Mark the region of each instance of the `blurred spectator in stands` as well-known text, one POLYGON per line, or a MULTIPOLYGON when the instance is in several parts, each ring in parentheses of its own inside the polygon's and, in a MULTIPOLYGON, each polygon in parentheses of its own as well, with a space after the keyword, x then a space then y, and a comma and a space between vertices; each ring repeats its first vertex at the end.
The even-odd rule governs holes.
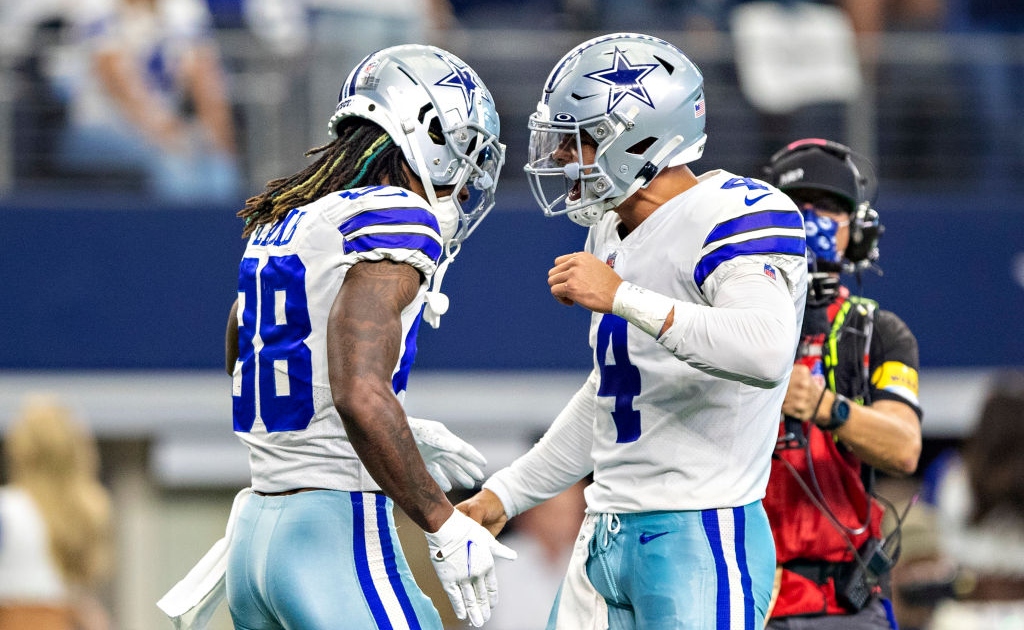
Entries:
POLYGON ((97 589, 107 577, 111 561, 110 502, 107 492, 98 480, 98 451, 92 436, 64 405, 51 397, 31 396, 5 435, 4 450, 8 484, 0 487, 0 630, 106 630, 110 625, 106 612, 96 596, 97 589))
POLYGON ((576 28, 596 30, 635 31, 645 32, 653 27, 666 30, 725 30, 727 11, 741 0, 561 0, 562 9, 567 16, 566 24, 576 28))
MULTIPOLYGON (((837 136, 833 129, 845 127, 847 110, 863 95, 870 76, 873 35, 880 29, 880 0, 737 0, 729 13, 729 28, 735 50, 737 77, 741 91, 754 108, 758 123, 758 153, 769 155, 793 137, 837 136)), ((864 153, 871 155, 871 146, 864 153)))
POLYGON ((384 47, 407 43, 432 44, 444 47, 446 43, 443 32, 452 25, 453 16, 448 0, 304 0, 309 11, 313 61, 309 74, 310 120, 312 124, 308 131, 309 146, 319 145, 324 131, 322 121, 329 118, 337 101, 339 80, 344 78, 338 68, 353 68, 367 55, 384 47))
POLYGON ((62 145, 62 164, 69 169, 102 176, 104 169, 142 169, 150 191, 162 199, 176 202, 237 203, 241 186, 235 127, 227 83, 215 40, 211 38, 209 8, 200 0, 76 0, 71 7, 77 45, 81 46, 80 62, 86 66, 71 77, 69 126, 62 145))
POLYGON ((12 165, 11 175, 18 181, 53 175, 57 140, 66 123, 66 95, 61 93, 59 84, 53 79, 61 73, 62 61, 67 59, 65 43, 67 26, 65 0, 40 0, 27 2, 0 2, 0 72, 6 73, 13 80, 4 87, 11 104, 10 155, 17 156, 12 165))
POLYGON ((519 558, 514 562, 497 564, 496 569, 501 589, 500 604, 492 609, 492 616, 487 625, 488 630, 541 630, 545 628, 555 598, 567 570, 574 543, 583 520, 586 504, 583 492, 589 480, 582 480, 557 496, 524 512, 510 520, 500 539, 502 543, 516 549, 519 558))
POLYGON ((990 192, 1020 185, 1020 174, 1024 169, 1024 132, 1019 123, 1019 117, 1024 108, 1024 64, 1020 63, 1020 37, 1024 32, 1024 3, 1020 0, 946 0, 948 4, 948 30, 953 33, 985 37, 984 43, 966 47, 953 45, 951 49, 960 61, 966 63, 968 88, 973 96, 967 100, 967 116, 980 122, 980 135, 976 143, 984 153, 977 179, 990 192))
POLYGON ((338 100, 338 87, 345 77, 343 68, 353 68, 370 53, 389 46, 408 43, 446 45, 446 32, 457 24, 450 0, 205 0, 223 15, 222 22, 231 21, 232 3, 237 3, 244 26, 273 58, 280 71, 278 77, 283 80, 288 109, 299 112, 306 132, 283 139, 293 148, 283 152, 301 156, 308 148, 319 145, 324 132, 323 120, 329 119, 338 100))
POLYGON ((981 409, 979 418, 961 452, 940 456, 926 471, 924 495, 931 508, 933 522, 935 551, 932 557, 905 568, 900 581, 901 597, 910 604, 919 607, 936 606, 929 622, 922 625, 930 630, 984 630, 1024 628, 1024 372, 1008 372, 997 377, 981 409))

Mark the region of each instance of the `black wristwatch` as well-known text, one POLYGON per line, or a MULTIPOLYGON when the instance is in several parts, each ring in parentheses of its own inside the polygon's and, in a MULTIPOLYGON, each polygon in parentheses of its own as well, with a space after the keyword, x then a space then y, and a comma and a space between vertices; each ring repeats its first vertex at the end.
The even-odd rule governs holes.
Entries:
POLYGON ((840 394, 836 393, 830 414, 830 419, 829 423, 820 427, 821 429, 829 431, 834 431, 846 424, 850 417, 851 403, 846 397, 840 394))

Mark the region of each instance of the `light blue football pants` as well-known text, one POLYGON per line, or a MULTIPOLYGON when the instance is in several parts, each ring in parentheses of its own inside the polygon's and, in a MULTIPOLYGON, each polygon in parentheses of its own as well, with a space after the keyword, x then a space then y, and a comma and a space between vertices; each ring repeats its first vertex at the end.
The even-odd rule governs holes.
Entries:
MULTIPOLYGON (((759 500, 743 507, 695 511, 587 515, 587 519, 593 519, 594 535, 576 545, 588 544, 584 578, 606 605, 608 628, 614 630, 761 630, 771 594, 775 569, 775 548, 766 514, 759 500)), ((566 587, 564 583, 552 609, 548 630, 573 624, 568 618, 558 619, 566 587)), ((561 612, 566 615, 569 604, 561 612)))
POLYGON ((238 630, 270 630, 405 629, 442 630, 441 618, 430 600, 415 583, 397 537, 390 499, 380 494, 321 490, 282 496, 252 495, 241 510, 230 546, 226 579, 227 598, 234 625, 238 630))

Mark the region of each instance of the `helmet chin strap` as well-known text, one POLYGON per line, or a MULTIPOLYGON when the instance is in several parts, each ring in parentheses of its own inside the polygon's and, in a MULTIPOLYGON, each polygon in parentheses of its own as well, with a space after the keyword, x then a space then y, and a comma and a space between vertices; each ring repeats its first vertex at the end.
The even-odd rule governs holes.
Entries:
POLYGON ((449 298, 440 291, 444 276, 449 266, 454 260, 462 244, 450 242, 445 247, 445 258, 439 265, 432 278, 430 287, 425 295, 425 307, 423 313, 423 318, 434 330, 439 328, 441 316, 447 312, 450 304, 449 298))
MULTIPOLYGON (((424 320, 434 328, 439 328, 441 316, 447 312, 450 304, 449 298, 444 294, 440 290, 444 275, 461 247, 461 243, 454 243, 449 240, 444 246, 444 257, 432 277, 430 286, 425 295, 425 304, 423 314, 424 320)), ((415 130, 415 122, 404 118, 401 122, 402 130, 409 138, 408 144, 416 164, 423 173, 418 175, 427 197, 427 201, 431 208, 437 208, 440 204, 432 183, 426 173, 426 167, 420 147, 411 137, 415 130)))

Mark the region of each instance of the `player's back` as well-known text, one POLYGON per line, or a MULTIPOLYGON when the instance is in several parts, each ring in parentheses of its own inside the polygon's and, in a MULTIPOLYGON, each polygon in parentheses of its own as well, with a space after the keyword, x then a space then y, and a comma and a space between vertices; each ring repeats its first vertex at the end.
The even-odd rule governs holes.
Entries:
POLYGON ((392 376, 396 396, 403 395, 415 351, 415 340, 423 296, 442 249, 437 219, 422 198, 406 190, 386 185, 334 192, 308 205, 293 209, 282 220, 258 227, 251 236, 239 267, 238 299, 239 357, 233 376, 234 430, 249 447, 254 489, 262 491, 278 491, 308 486, 349 490, 377 490, 352 449, 333 404, 328 371, 326 339, 329 314, 349 268, 356 263, 387 260, 409 264, 421 272, 422 280, 419 295, 402 312, 402 348, 392 376))

